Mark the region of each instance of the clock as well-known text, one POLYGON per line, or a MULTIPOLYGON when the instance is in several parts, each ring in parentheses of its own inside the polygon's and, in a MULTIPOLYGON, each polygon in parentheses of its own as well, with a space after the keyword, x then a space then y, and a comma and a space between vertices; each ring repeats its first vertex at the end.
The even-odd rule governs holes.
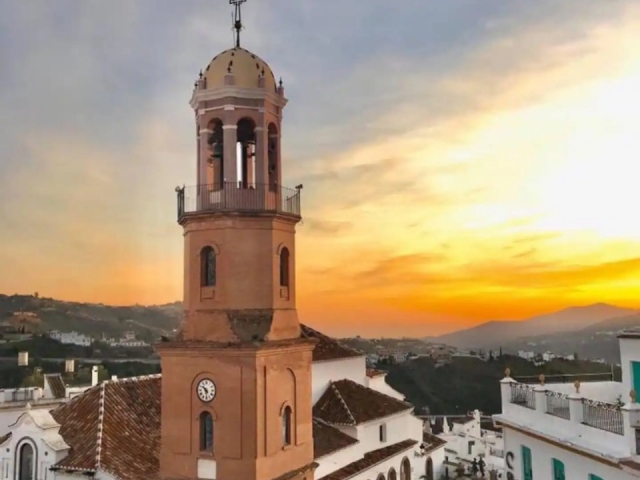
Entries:
POLYGON ((211 380, 206 378, 199 381, 197 385, 196 391, 199 399, 203 402, 209 403, 215 398, 216 394, 216 388, 215 383, 211 380))

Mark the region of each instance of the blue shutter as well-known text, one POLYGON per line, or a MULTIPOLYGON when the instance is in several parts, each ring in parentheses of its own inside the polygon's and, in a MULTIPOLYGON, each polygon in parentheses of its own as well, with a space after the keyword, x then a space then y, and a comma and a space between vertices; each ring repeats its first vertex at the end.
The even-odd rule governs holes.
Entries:
POLYGON ((553 480, 565 480, 565 477, 564 464, 560 461, 556 459, 553 459, 553 480))
POLYGON ((530 448, 527 447, 522 445, 521 450, 522 456, 522 460, 523 480, 533 480, 532 469, 532 465, 531 452, 530 448))

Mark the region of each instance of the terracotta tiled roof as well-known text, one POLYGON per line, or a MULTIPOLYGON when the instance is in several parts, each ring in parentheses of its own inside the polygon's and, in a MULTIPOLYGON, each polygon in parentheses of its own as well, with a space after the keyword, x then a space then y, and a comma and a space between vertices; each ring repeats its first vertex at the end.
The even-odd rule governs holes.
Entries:
POLYGON ((367 377, 372 378, 385 375, 388 373, 385 371, 373 369, 367 369, 366 372, 367 377))
POLYGON ((67 456, 52 468, 56 469, 89 472, 94 472, 99 469, 109 473, 122 480, 151 480, 157 477, 159 466, 160 438, 160 414, 161 380, 160 375, 154 375, 105 382, 88 390, 51 412, 55 420, 61 424, 60 433, 71 448, 67 456))
POLYGON ((50 388, 55 399, 56 398, 65 398, 66 394, 66 388, 60 374, 46 374, 44 377, 50 388))
POLYGON ((315 461, 303 467, 296 469, 283 475, 281 475, 271 480, 291 480, 305 478, 309 478, 304 475, 311 473, 313 477, 313 473, 319 465, 315 461))
POLYGON ((421 449, 424 453, 428 453, 433 451, 445 445, 447 442, 441 438, 427 432, 423 432, 423 442, 424 450, 422 447, 421 449))
POLYGON ((0 445, 7 441, 7 440, 11 438, 11 432, 8 433, 0 436, 0 445))
POLYGON ((374 466, 415 446, 418 442, 414 440, 404 440, 404 441, 388 446, 366 453, 364 457, 341 468, 321 478, 320 480, 346 480, 353 477, 362 472, 374 466))
POLYGON ((328 425, 317 419, 313 419, 314 454, 315 460, 358 443, 358 440, 348 435, 333 427, 328 425))
POLYGON ((332 425, 357 425, 405 411, 413 409, 411 405, 347 379, 330 383, 326 390, 313 407, 313 416, 332 425))
POLYGON ((317 362, 335 360, 345 358, 351 358, 365 356, 365 354, 349 347, 332 338, 329 337, 309 327, 301 324, 301 336, 304 338, 314 338, 319 340, 313 351, 313 361, 317 362))

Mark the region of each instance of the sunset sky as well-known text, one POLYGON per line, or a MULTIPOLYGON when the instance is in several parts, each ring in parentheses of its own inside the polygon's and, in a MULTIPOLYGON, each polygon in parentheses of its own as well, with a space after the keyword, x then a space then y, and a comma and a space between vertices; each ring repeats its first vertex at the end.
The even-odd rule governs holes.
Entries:
MULTIPOLYGON (((297 236, 298 305, 302 321, 334 334, 435 335, 487 320, 522 318, 570 306, 601 302, 640 307, 640 0, 357 0, 249 0, 243 10, 243 46, 264 58, 284 81, 289 100, 283 127, 283 168, 286 185, 303 184, 303 221, 297 236)), ((188 104, 196 74, 220 51, 232 46, 230 10, 227 0, 98 0, 0 0, 0 293, 33 293, 61 299, 115 304, 164 303, 181 299, 183 238, 176 222, 175 185, 196 183, 193 111, 188 104)))

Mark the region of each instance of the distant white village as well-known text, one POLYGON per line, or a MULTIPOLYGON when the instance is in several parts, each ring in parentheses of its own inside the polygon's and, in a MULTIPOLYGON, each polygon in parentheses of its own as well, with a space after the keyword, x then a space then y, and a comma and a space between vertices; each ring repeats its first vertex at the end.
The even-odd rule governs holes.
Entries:
MULTIPOLYGON (((82 346, 89 346, 97 341, 91 337, 74 331, 70 332, 50 331, 49 337, 58 341, 63 344, 66 344, 82 346)), ((151 344, 136 338, 136 334, 132 330, 124 333, 122 338, 104 338, 99 341, 107 344, 112 347, 124 347, 128 348, 137 347, 147 347, 151 344)))

